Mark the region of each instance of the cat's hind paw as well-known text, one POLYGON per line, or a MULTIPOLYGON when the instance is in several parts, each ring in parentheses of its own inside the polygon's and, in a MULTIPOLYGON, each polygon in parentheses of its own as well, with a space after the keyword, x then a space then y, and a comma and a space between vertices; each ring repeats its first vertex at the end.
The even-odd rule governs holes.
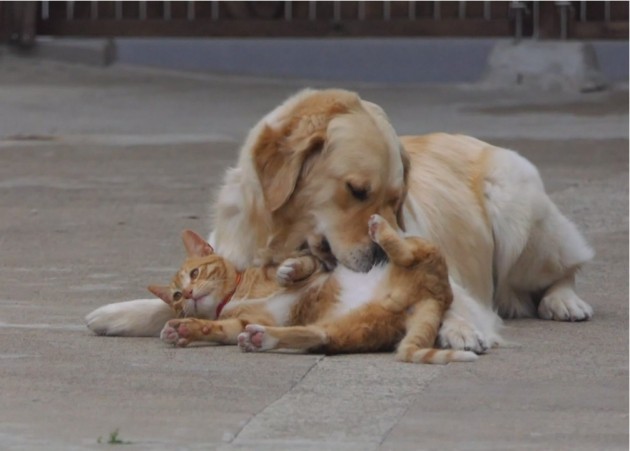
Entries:
POLYGON ((398 238, 398 234, 392 226, 381 216, 377 214, 373 214, 370 218, 368 222, 368 231, 369 235, 373 242, 377 244, 382 247, 386 241, 398 238))
POLYGON ((160 334, 160 337, 163 342, 174 345, 174 346, 183 347, 187 346, 193 339, 195 334, 194 333, 190 326, 194 326, 195 325, 188 320, 176 320, 178 319, 168 321, 163 328, 160 334))
POLYGON ((270 336, 264 326, 250 324, 246 326, 245 331, 238 335, 238 345, 243 352, 257 352, 269 350, 274 348, 278 340, 270 336))
POLYGON ((378 243, 380 233, 384 226, 385 226, 386 222, 379 214, 375 214, 370 217, 368 224, 368 230, 370 238, 374 241, 378 243))

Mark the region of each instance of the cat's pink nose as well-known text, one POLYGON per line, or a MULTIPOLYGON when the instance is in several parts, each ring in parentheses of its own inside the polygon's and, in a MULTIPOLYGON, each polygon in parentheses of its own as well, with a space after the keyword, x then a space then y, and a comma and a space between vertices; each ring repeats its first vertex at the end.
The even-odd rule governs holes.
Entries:
POLYGON ((184 289, 182 293, 185 298, 187 299, 191 299, 192 297, 192 289, 184 289))

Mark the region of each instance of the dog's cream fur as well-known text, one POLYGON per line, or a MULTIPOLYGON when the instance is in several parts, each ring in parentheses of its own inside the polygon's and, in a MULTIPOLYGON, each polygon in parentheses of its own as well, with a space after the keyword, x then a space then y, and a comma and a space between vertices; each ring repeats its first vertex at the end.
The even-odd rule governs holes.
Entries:
MULTIPOLYGON (((228 170, 215 207, 214 230, 210 239, 217 252, 243 268, 269 259, 280 260, 306 240, 315 254, 332 253, 339 262, 353 270, 366 271, 375 261, 376 255, 365 226, 370 215, 377 213, 410 235, 419 235, 437 243, 446 256, 453 283, 455 300, 445 319, 438 338, 442 346, 483 351, 498 342, 499 315, 506 317, 538 316, 548 319, 579 321, 591 318, 593 310, 574 293, 574 277, 581 265, 592 257, 592 252, 573 224, 560 213, 546 194, 538 172, 532 164, 514 152, 463 135, 436 134, 398 138, 382 109, 352 93, 339 90, 314 91, 305 89, 269 113, 252 129, 243 146, 237 166, 228 170)), ((163 302, 155 299, 155 309, 134 301, 103 306, 87 316, 88 326, 97 333, 112 335, 158 335, 160 329, 151 330, 163 302)))

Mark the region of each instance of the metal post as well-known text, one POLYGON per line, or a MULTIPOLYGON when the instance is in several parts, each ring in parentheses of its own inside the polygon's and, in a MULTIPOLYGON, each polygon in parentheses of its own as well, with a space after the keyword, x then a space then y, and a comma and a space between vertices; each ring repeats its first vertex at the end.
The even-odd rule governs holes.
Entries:
POLYGON ((211 17, 213 21, 215 21, 219 20, 219 1, 212 1, 211 4, 211 17))
MULTIPOLYGON (((38 2, 11 2, 11 4, 6 5, 7 9, 0 12, 4 12, 7 14, 0 19, 5 19, 5 23, 0 26, 6 25, 6 29, 0 30, 3 38, 6 37, 9 43, 20 47, 23 49, 31 49, 35 44, 37 13, 38 2)), ((45 13, 49 15, 49 10, 45 13)))
POLYGON ((170 1, 166 1, 162 3, 164 3, 163 18, 163 19, 168 21, 169 20, 171 19, 171 3, 170 1))
POLYGON ((285 21, 291 21, 292 19, 292 2, 290 1, 285 1, 284 4, 285 8, 284 9, 284 15, 285 21))
POLYGON ((317 14, 316 10, 317 2, 315 1, 309 1, 308 15, 309 19, 309 20, 314 21, 317 19, 317 14))
POLYGON ((489 1, 484 1, 484 6, 483 13, 484 19, 488 21, 491 20, 491 2, 489 1))
POLYGON ((42 2, 41 15, 41 19, 44 20, 48 20, 50 15, 49 4, 49 2, 48 1, 44 1, 42 2))
POLYGON ((585 22, 587 17, 586 6, 586 1, 581 1, 580 4, 580 21, 585 22))
POLYGON ((195 19, 195 6, 194 1, 188 1, 187 4, 187 20, 190 21, 194 21, 195 19))
POLYGON ((408 10, 408 16, 409 20, 415 20, 416 18, 416 6, 415 1, 409 1, 408 4, 409 5, 408 10))
POLYGON ((67 1, 66 4, 67 5, 66 12, 66 19, 69 20, 73 20, 74 18, 74 1, 67 1))
POLYGON ((515 43, 519 43, 522 39, 523 35, 523 16, 526 10, 526 6, 524 2, 518 1, 512 1, 510 5, 511 10, 514 11, 515 17, 515 43))
POLYGON ((566 40, 568 36, 568 24, 571 2, 569 1, 556 1, 555 4, 559 8, 560 16, 560 39, 566 40))
POLYGON ((90 18, 93 20, 97 20, 98 18, 98 2, 96 1, 91 1, 90 4, 90 18))
POLYGON ((466 1, 459 1, 458 8, 458 18, 461 19, 465 19, 466 17, 466 1))
POLYGON ((607 0, 607 1, 604 2, 604 18, 607 23, 611 21, 611 2, 607 0))
POLYGON ((146 1, 140 1, 139 4, 139 19, 142 20, 146 20, 147 18, 147 6, 146 1))
POLYGON ((540 6, 539 1, 534 1, 533 4, 533 29, 532 38, 535 39, 539 39, 540 37, 540 6))
POLYGON ((341 20, 341 8, 340 1, 334 1, 333 4, 333 11, 334 21, 336 22, 340 22, 341 20))
POLYGON ((434 1, 433 4, 433 19, 436 20, 440 20, 441 15, 440 8, 440 2, 438 1, 434 1))
POLYGON ((358 19, 362 21, 364 21, 366 17, 366 8, 365 1, 359 1, 358 4, 358 19))
POLYGON ((115 15, 115 19, 117 20, 121 20, 123 15, 122 8, 122 2, 120 1, 116 1, 115 3, 114 1, 115 15))
POLYGON ((383 4, 383 18, 385 21, 389 21, 391 18, 391 5, 389 1, 384 1, 383 4))

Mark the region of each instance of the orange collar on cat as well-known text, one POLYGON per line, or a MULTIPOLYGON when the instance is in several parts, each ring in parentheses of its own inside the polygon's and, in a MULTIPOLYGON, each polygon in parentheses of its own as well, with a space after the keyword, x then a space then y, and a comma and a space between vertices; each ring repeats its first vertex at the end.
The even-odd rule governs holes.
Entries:
POLYGON ((215 319, 218 319, 223 309, 227 303, 231 300, 239 285, 241 281, 242 276, 242 272, 237 272, 236 275, 236 281, 234 289, 224 297, 224 298, 218 305, 216 309, 215 315, 215 319))

